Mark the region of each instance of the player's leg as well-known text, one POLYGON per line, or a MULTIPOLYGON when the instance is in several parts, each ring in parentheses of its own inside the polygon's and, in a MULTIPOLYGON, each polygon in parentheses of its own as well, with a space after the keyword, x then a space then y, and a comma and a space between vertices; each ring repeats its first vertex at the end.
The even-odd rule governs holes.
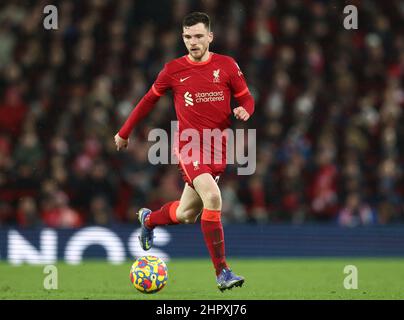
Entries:
POLYGON ((152 212, 147 220, 146 227, 153 228, 160 225, 183 224, 195 223, 198 216, 202 211, 203 207, 203 204, 201 199, 197 192, 186 183, 183 190, 180 200, 170 202, 166 204, 159 210, 152 212))
POLYGON ((195 223, 198 216, 202 213, 203 207, 203 203, 198 193, 191 187, 186 183, 180 200, 179 205, 176 211, 176 217, 179 222, 185 224, 195 223))
POLYGON ((203 203, 203 209, 201 219, 201 227, 205 242, 212 260, 216 273, 218 286, 220 290, 230 289, 235 286, 241 286, 244 282, 244 278, 233 274, 226 263, 225 250, 225 245, 223 227, 221 221, 221 211, 222 203, 220 190, 212 175, 208 173, 204 173, 193 179, 193 184, 203 203))
POLYGON ((141 208, 138 212, 139 221, 140 221, 142 229, 139 238, 140 244, 144 250, 148 250, 152 247, 153 241, 153 230, 156 226, 163 225, 170 225, 182 223, 194 223, 201 212, 203 207, 202 200, 192 187, 186 184, 182 194, 180 200, 168 202, 159 209, 153 212, 149 209, 145 208, 141 208))

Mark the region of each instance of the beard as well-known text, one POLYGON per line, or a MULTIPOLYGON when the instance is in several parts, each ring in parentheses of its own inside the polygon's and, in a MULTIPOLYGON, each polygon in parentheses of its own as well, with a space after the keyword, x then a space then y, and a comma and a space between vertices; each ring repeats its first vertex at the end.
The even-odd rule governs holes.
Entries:
POLYGON ((196 60, 200 60, 203 57, 207 50, 206 46, 205 48, 196 48, 199 50, 194 50, 190 49, 189 52, 192 57, 196 60))

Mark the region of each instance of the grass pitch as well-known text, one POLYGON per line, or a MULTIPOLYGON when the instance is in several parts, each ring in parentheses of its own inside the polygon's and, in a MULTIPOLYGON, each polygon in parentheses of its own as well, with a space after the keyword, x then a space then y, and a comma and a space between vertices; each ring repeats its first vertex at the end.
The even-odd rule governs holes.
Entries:
POLYGON ((159 293, 146 295, 139 292, 130 284, 129 275, 131 261, 121 265, 112 265, 102 261, 88 261, 76 267, 62 263, 56 264, 58 272, 58 290, 45 290, 43 284, 45 277, 44 266, 11 266, 5 263, 0 263, 0 299, 79 299, 126 299, 139 300, 143 299, 208 300, 222 299, 239 300, 256 299, 260 300, 329 299, 335 300, 346 299, 404 299, 404 259, 357 259, 352 258, 330 259, 313 259, 229 259, 228 261, 235 272, 244 276, 247 280, 242 288, 236 288, 221 293, 216 287, 212 265, 209 259, 174 259, 168 262, 169 280, 165 288, 159 293), (355 265, 358 271, 358 289, 344 289, 344 279, 349 275, 343 273, 346 265, 355 265))

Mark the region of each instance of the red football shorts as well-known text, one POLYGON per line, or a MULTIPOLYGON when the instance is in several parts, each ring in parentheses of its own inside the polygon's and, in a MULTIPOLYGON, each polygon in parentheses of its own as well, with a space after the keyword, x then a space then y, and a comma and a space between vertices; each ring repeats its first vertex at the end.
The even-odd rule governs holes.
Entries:
POLYGON ((176 154, 179 162, 178 167, 183 179, 190 187, 194 188, 193 184, 193 180, 198 176, 205 173, 212 175, 216 182, 218 182, 220 175, 225 171, 226 167, 226 163, 225 159, 217 163, 213 159, 213 155, 211 161, 204 163, 203 158, 202 152, 201 151, 199 157, 190 157, 188 156, 186 160, 176 150, 176 154))

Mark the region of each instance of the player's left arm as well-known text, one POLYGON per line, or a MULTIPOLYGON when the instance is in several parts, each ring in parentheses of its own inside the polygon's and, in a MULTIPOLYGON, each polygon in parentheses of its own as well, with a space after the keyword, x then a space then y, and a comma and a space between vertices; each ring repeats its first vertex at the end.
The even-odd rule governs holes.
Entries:
POLYGON ((237 101, 239 106, 233 109, 234 116, 238 119, 245 121, 246 121, 250 118, 254 111, 254 100, 250 92, 249 92, 241 96, 236 98, 237 101))
POLYGON ((255 107, 254 100, 249 90, 245 80, 244 76, 239 67, 237 63, 232 59, 230 63, 230 86, 234 96, 239 106, 233 109, 234 116, 239 120, 246 121, 250 118, 254 111, 255 107))

